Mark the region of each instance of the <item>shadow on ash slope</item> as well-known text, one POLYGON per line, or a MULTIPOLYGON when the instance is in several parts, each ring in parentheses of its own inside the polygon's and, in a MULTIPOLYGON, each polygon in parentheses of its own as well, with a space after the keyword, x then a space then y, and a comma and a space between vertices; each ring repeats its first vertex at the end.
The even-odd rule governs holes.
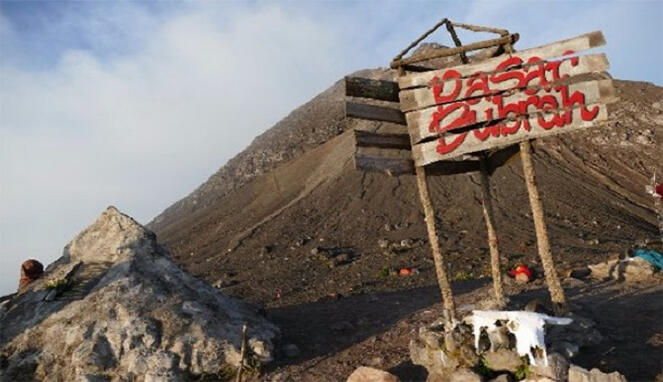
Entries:
MULTIPOLYGON (((175 262, 222 288, 224 292, 274 307, 314 301, 331 293, 347 294, 385 292, 428 286, 436 282, 429 249, 414 176, 389 177, 383 174, 362 173, 352 169, 353 142, 349 130, 357 127, 373 130, 392 128, 387 123, 372 123, 343 118, 344 89, 341 81, 287 116, 214 174, 193 193, 167 209, 149 225, 169 248, 175 262), (415 277, 381 277, 383 268, 416 267, 422 272, 415 277), (330 264, 316 247, 342 249, 350 252, 340 264, 330 264), (378 242, 407 243, 396 251, 385 251, 378 242)), ((614 81, 620 101, 611 106, 612 120, 607 126, 537 141, 534 160, 553 250, 561 270, 604 260, 607 255, 621 252, 639 242, 658 238, 654 200, 644 191, 654 172, 661 169, 663 125, 663 88, 642 82, 614 81)), ((436 210, 441 245, 451 265, 451 275, 460 279, 488 277, 489 257, 480 201, 481 195, 477 173, 430 178, 429 183, 436 210)), ((520 160, 515 160, 497 170, 491 179, 501 253, 507 266, 522 262, 539 269, 536 242, 520 160)), ((357 75, 392 80, 396 74, 388 70, 366 70, 357 75)))
POLYGON ((28 290, 16 296, 0 310, 0 381, 41 380, 103 380, 110 375, 126 380, 181 380, 200 374, 215 373, 227 366, 238 364, 242 324, 248 323, 249 346, 257 360, 267 362, 273 358, 273 342, 279 335, 278 329, 259 315, 253 307, 233 298, 222 295, 206 283, 184 272, 168 259, 165 249, 158 245, 154 234, 113 207, 109 207, 98 219, 65 247, 63 256, 49 267, 43 277, 29 286, 28 290), (59 284, 69 288, 52 288, 60 280, 70 280, 59 284))

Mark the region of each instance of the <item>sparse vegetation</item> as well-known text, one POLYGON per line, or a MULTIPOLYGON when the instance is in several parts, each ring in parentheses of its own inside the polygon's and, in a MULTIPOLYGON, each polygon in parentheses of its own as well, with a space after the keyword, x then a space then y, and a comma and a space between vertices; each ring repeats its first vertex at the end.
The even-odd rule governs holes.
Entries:
POLYGON ((473 273, 469 271, 460 271, 459 273, 458 271, 454 277, 454 281, 464 281, 474 279, 475 277, 473 273))
POLYGON ((497 373, 491 369, 485 357, 481 356, 479 360, 479 362, 472 370, 479 375, 484 379, 487 380, 491 379, 495 377, 497 373))
POLYGON ((514 374, 514 377, 518 380, 523 380, 529 377, 531 373, 531 371, 528 357, 524 356, 526 357, 522 357, 523 361, 522 365, 518 368, 514 374))
POLYGON ((58 294, 72 289, 75 284, 71 279, 62 279, 50 280, 45 284, 45 288, 49 290, 57 290, 58 294))
POLYGON ((378 273, 378 278, 385 278, 389 276, 391 270, 389 266, 386 265, 382 267, 378 273))

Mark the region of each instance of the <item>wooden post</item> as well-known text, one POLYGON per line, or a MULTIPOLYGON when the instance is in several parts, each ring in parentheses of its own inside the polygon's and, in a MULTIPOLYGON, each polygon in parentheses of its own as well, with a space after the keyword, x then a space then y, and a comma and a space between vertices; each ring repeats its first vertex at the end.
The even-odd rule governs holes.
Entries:
POLYGON ((435 218, 435 214, 429 194, 426 175, 424 167, 416 167, 416 178, 421 202, 424 210, 425 220, 429 240, 433 255, 437 279, 443 299, 445 327, 445 330, 450 330, 452 323, 455 318, 455 304, 449 276, 444 258, 439 246, 439 242, 436 230, 435 218))
MULTIPOLYGON (((506 301, 504 298, 504 288, 502 285, 502 272, 500 268, 500 252, 497 246, 497 234, 495 231, 495 215, 493 212, 493 203, 490 191, 490 184, 488 176, 488 161, 484 152, 480 163, 481 190, 483 194, 481 202, 483 209, 483 217, 486 222, 486 229, 488 232, 488 246, 490 249, 490 270, 493 277, 493 291, 495 294, 495 299, 498 309, 503 309, 506 305, 506 301)), ((452 24, 448 21, 447 28, 455 45, 459 47, 462 45, 452 24)), ((460 61, 464 64, 470 63, 465 52, 460 52, 460 61)))
POLYGON ((494 214, 492 202, 492 198, 489 181, 489 164, 486 155, 482 155, 480 162, 480 174, 482 193, 482 201, 483 213, 486 224, 491 262, 491 271, 496 304, 498 309, 503 309, 506 305, 504 293, 500 263, 500 257, 498 245, 498 240, 494 223, 494 214))
POLYGON ((530 141, 526 140, 520 143, 521 160, 523 165, 524 178, 527 186, 536 233, 538 250, 544 271, 546 281, 551 297, 556 314, 561 314, 567 311, 565 295, 556 271, 549 243, 547 229, 544 219, 543 207, 537 187, 531 153, 531 145, 530 141))
POLYGON ((241 348, 240 351, 240 362, 237 373, 236 378, 236 382, 241 382, 243 370, 244 362, 244 360, 246 356, 247 338, 246 339, 247 331, 247 326, 245 323, 242 328, 241 348))
MULTIPOLYGON (((455 303, 447 268, 445 261, 439 246, 439 242, 436 229, 434 209, 430 197, 426 175, 426 171, 424 167, 415 167, 415 171, 420 198, 424 212, 426 226, 430 245, 432 250, 438 285, 440 289, 443 300, 443 316, 446 332, 450 332, 453 327, 453 323, 456 319, 455 303)), ((402 66, 399 69, 399 75, 403 76, 405 72, 402 66)))

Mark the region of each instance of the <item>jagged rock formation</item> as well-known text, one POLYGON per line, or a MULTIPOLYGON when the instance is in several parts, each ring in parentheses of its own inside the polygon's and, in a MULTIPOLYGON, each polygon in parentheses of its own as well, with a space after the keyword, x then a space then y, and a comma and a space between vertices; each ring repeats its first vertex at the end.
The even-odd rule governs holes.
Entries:
POLYGON ((166 249, 159 245, 154 234, 113 207, 109 207, 99 218, 66 246, 62 257, 48 267, 43 277, 32 283, 0 309, 0 381, 41 380, 66 381, 95 380, 183 380, 199 374, 213 375, 240 363, 241 326, 247 323, 250 353, 254 361, 267 362, 273 358, 273 343, 279 335, 278 329, 257 313, 257 309, 238 300, 219 294, 213 287, 178 268, 169 258, 166 249))

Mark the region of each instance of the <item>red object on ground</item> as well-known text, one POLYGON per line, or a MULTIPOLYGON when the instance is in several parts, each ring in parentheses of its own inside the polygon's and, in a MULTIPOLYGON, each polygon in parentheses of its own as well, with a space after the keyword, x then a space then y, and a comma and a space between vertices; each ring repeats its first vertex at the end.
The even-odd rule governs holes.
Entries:
POLYGON ((661 183, 655 186, 655 190, 656 194, 658 194, 661 201, 663 201, 663 183, 661 183))
POLYGON ((411 270, 408 268, 401 268, 399 272, 399 275, 402 276, 408 276, 412 274, 412 270, 411 270))
POLYGON ((39 261, 32 259, 23 262, 21 269, 19 286, 19 290, 21 290, 34 281, 40 277, 43 273, 43 265, 39 261))
POLYGON ((523 274, 527 275, 529 279, 532 279, 533 274, 531 270, 525 265, 523 264, 518 264, 513 270, 509 272, 510 277, 515 277, 519 274, 523 274))

